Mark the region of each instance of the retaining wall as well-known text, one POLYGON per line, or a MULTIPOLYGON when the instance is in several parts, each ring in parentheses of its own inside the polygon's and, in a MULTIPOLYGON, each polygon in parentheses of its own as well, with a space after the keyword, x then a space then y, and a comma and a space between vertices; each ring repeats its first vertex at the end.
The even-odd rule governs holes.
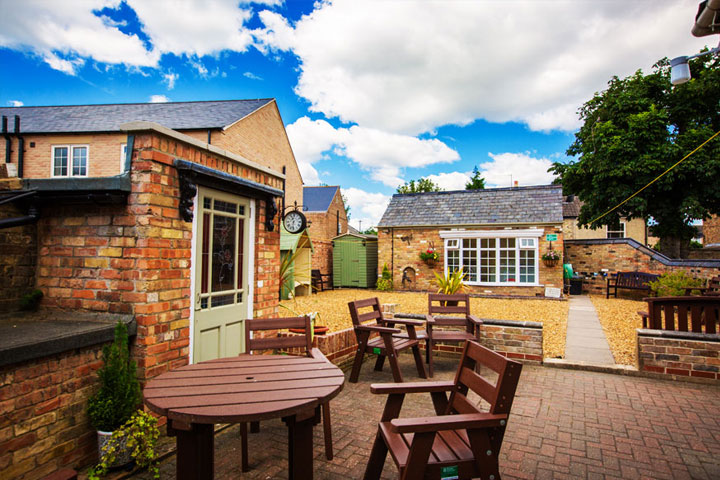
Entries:
POLYGON ((637 329, 638 340, 637 344, 638 352, 638 371, 673 376, 699 378, 714 380, 720 380, 720 335, 688 332, 674 332, 659 330, 637 329))

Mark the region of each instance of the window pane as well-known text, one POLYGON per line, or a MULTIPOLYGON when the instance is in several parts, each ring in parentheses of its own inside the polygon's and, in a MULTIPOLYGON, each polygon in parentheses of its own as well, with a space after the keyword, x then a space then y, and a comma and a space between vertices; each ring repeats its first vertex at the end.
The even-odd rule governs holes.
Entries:
POLYGON ((451 273, 456 270, 460 270, 460 254, 459 250, 447 250, 447 270, 451 273))
POLYGON ((243 273, 244 251, 244 219, 238 219, 238 237, 237 270, 237 289, 243 289, 243 273))
POLYGON ((535 283, 536 266, 535 261, 535 250, 520 250, 519 281, 525 283, 535 283))
POLYGON ((496 254, 494 250, 481 250, 481 273, 480 282, 496 282, 496 254))
POLYGON ((73 157, 73 165, 72 176, 87 176, 87 147, 73 147, 72 151, 73 157))
POLYGON ((54 176, 67 176, 68 156, 68 147, 54 147, 54 176))
POLYGON ((462 263, 463 271, 465 274, 464 280, 470 282, 477 282, 477 239, 463 239, 462 244, 462 263))
MULTIPOLYGON (((501 249, 499 253, 500 257, 499 262, 500 263, 499 270, 499 282, 514 282, 516 279, 516 255, 515 250, 505 250, 501 249)), ((503 240, 510 240, 508 239, 501 239, 501 244, 503 240)))
POLYGON ((236 229, 236 219, 219 215, 213 215, 212 272, 211 292, 214 292, 234 289, 235 275, 236 229))
POLYGON ((214 209, 218 211, 230 213, 236 213, 237 209, 237 204, 229 202, 222 201, 215 199, 214 209))

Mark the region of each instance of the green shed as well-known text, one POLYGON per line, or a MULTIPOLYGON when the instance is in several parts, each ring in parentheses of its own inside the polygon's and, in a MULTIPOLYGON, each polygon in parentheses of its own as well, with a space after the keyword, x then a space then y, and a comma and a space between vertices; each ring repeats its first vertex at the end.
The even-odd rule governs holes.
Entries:
POLYGON ((347 233, 333 238, 333 287, 345 287, 374 288, 377 281, 378 247, 378 236, 347 233))

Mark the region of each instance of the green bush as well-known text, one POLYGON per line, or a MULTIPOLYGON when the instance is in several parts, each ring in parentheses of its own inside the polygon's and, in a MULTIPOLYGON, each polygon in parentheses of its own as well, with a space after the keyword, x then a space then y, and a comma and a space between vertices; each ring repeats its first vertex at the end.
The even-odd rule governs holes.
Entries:
POLYGON ((704 280, 691 277, 686 274, 686 272, 682 270, 663 274, 657 280, 648 283, 654 295, 659 296, 681 296, 685 294, 685 289, 691 287, 700 287, 704 286, 704 280))
POLYGON ((36 311, 38 308, 43 297, 43 292, 38 289, 34 289, 20 298, 20 309, 24 311, 36 311))
POLYGON ((376 288, 380 291, 389 291, 393 290, 393 283, 392 276, 388 268, 388 264, 384 264, 381 276, 377 281, 376 288))
POLYGON ((129 351, 127 326, 121 321, 115 326, 114 342, 103 347, 102 356, 104 364, 97 372, 100 384, 100 390, 88 400, 88 413, 91 425, 98 430, 110 432, 116 430, 129 420, 140 404, 141 400, 141 389, 138 381, 135 362, 131 360, 129 351))

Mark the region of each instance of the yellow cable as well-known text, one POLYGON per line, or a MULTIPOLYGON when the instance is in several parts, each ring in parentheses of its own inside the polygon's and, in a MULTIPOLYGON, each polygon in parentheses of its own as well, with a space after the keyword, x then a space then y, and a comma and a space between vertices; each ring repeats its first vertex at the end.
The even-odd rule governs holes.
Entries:
POLYGON ((674 168, 716 137, 720 135, 720 131, 718 131, 704 142, 680 160, 670 167, 664 172, 639 190, 619 204, 609 210, 600 216, 596 218, 590 222, 591 225, 602 218, 615 210, 624 204, 654 183, 674 168))

